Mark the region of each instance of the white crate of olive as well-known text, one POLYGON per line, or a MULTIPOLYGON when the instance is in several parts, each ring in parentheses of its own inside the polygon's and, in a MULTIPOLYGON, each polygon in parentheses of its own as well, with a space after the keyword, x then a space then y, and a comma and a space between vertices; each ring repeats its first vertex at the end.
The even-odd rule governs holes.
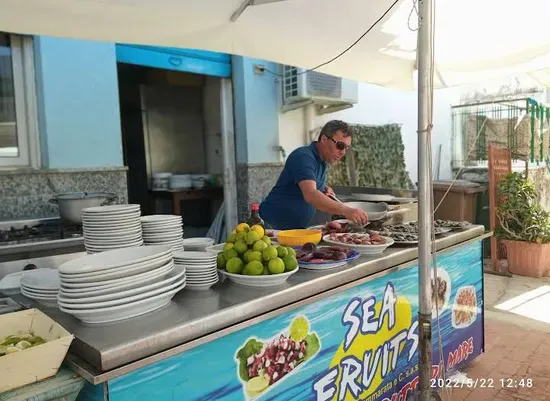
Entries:
POLYGON ((0 394, 7 391, 56 375, 74 337, 57 323, 37 309, 31 309, 7 314, 0 315, 0 394))

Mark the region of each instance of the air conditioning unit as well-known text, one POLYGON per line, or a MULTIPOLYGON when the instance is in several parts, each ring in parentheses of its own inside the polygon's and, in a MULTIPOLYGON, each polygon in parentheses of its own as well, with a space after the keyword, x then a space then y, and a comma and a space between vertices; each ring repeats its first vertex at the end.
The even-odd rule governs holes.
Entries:
POLYGON ((289 105, 299 103, 310 100, 317 104, 324 105, 331 105, 354 104, 358 102, 358 84, 354 81, 314 71, 310 71, 290 66, 283 66, 283 98, 284 104, 289 105))

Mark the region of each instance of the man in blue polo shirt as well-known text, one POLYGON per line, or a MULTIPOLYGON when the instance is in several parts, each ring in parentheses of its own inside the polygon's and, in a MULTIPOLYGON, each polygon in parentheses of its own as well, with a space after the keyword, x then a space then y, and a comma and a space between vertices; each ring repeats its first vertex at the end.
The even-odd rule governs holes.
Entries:
POLYGON ((282 172, 275 186, 267 197, 260 205, 260 217, 273 228, 281 230, 288 229, 305 228, 317 210, 332 214, 344 216, 353 223, 365 225, 368 221, 368 216, 363 210, 348 207, 332 199, 327 195, 334 195, 333 190, 326 185, 326 175, 327 165, 336 162, 342 158, 351 145, 352 139, 352 133, 348 125, 344 121, 333 120, 324 125, 320 133, 318 141, 315 141, 308 146, 298 148, 289 155, 282 172))

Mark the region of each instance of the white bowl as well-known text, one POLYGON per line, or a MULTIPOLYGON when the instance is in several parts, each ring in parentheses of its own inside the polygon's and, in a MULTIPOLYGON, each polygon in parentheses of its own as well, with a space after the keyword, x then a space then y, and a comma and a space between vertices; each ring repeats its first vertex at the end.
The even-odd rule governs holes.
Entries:
POLYGON ((279 274, 269 275, 261 275, 257 276, 236 274, 230 273, 224 270, 217 270, 222 274, 228 277, 234 283, 246 286, 257 287, 268 287, 280 285, 285 283, 291 275, 296 273, 300 269, 298 268, 291 271, 279 274))
POLYGON ((83 310, 61 307, 59 309, 74 316, 85 323, 94 324, 113 322, 139 316, 158 309, 170 303, 173 296, 184 288, 185 284, 179 287, 167 292, 145 299, 121 305, 103 308, 83 310))
POLYGON ((59 267, 59 271, 66 274, 81 273, 85 273, 97 271, 102 271, 156 259, 172 253, 172 249, 167 246, 147 246, 149 247, 127 248, 109 251, 96 255, 88 255, 78 258, 70 260, 64 263, 59 267))

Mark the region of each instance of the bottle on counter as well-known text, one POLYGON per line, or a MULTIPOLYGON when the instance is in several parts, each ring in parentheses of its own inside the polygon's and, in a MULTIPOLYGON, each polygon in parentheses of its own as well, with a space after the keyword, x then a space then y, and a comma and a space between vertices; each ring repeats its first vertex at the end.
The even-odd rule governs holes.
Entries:
POLYGON ((255 203, 252 203, 250 207, 250 216, 248 220, 247 219, 247 224, 251 227, 254 225, 260 225, 264 228, 264 222, 259 215, 259 204, 255 203))

